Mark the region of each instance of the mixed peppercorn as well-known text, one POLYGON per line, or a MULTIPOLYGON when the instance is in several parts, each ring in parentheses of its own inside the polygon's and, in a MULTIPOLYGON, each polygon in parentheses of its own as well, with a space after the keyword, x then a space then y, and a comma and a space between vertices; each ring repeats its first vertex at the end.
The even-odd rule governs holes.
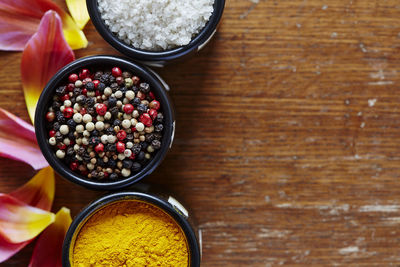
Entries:
POLYGON ((98 71, 92 74, 88 69, 81 69, 79 73, 70 74, 66 84, 56 88, 54 96, 45 116, 49 133, 49 144, 54 148, 55 156, 65 162, 71 170, 91 179, 103 180, 107 179, 114 180, 130 176, 140 171, 156 151, 160 149, 163 129, 163 115, 160 109, 160 104, 151 90, 150 85, 131 73, 126 71, 122 72, 119 67, 115 67, 110 71, 98 71))

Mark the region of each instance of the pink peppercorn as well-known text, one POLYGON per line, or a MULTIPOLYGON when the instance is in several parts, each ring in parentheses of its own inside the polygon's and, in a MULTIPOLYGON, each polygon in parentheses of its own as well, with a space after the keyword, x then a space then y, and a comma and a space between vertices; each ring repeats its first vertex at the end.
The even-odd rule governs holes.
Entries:
POLYGON ((57 145, 60 150, 65 150, 66 149, 66 145, 63 143, 61 143, 57 145))
POLYGON ((78 169, 79 165, 77 162, 71 162, 70 167, 71 170, 74 171, 78 169))
POLYGON ((154 100, 150 102, 149 107, 156 110, 159 110, 160 106, 160 105, 159 101, 155 100, 154 100))
POLYGON ((74 109, 70 107, 66 107, 63 112, 64 117, 67 118, 71 118, 74 114, 74 109))
POLYGON ((78 80, 78 75, 74 73, 75 74, 71 74, 69 77, 69 82, 74 83, 78 80))
POLYGON ((95 151, 98 153, 100 153, 104 151, 104 145, 101 143, 97 144, 95 147, 95 151))
POLYGON ((122 75, 122 72, 120 68, 116 67, 115 67, 113 68, 112 69, 112 74, 114 77, 118 77, 122 75))
POLYGON ((94 80, 91 82, 93 82, 95 89, 97 89, 99 84, 100 84, 100 81, 98 80, 94 80))
POLYGON ((152 120, 149 114, 147 113, 145 113, 140 116, 140 120, 144 125, 148 127, 152 125, 152 120))
POLYGON ((80 113, 81 115, 85 115, 87 113, 86 108, 81 108, 80 113))
POLYGON ((123 142, 119 141, 118 143, 117 141, 116 148, 119 153, 123 153, 125 150, 125 144, 123 142))
POLYGON ((69 94, 66 94, 62 96, 61 99, 62 101, 69 100, 70 99, 69 94))
POLYGON ((46 119, 48 122, 52 122, 55 118, 55 113, 51 111, 49 112, 47 112, 46 115, 46 119))
POLYGON ((155 98, 155 96, 153 92, 149 92, 149 94, 148 94, 151 99, 154 100, 155 98))
POLYGON ((148 113, 153 120, 157 117, 158 114, 156 110, 154 109, 150 109, 148 113))
POLYGON ((74 83, 69 83, 67 86, 67 91, 69 92, 73 92, 73 91, 75 87, 74 83))
POLYGON ((126 104, 123 109, 125 113, 130 114, 134 111, 134 106, 131 104, 126 104))
POLYGON ((85 87, 82 91, 82 94, 86 96, 87 96, 87 90, 85 87))
POLYGON ((127 136, 126 132, 124 130, 120 130, 119 132, 118 130, 117 136, 118 140, 124 140, 127 136))
POLYGON ((49 136, 52 137, 54 137, 56 133, 56 131, 54 130, 50 130, 49 132, 49 136))
POLYGON ((79 79, 83 80, 84 79, 90 77, 90 71, 87 69, 82 69, 79 74, 79 79))
POLYGON ((96 112, 101 116, 104 116, 106 114, 107 110, 107 106, 104 104, 101 103, 97 104, 96 108, 96 112))

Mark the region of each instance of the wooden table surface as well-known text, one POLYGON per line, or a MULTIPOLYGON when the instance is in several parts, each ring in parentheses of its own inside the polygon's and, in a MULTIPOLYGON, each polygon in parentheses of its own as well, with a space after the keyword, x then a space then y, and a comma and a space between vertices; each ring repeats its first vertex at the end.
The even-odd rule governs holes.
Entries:
MULTIPOLYGON (((177 130, 173 147, 160 167, 145 181, 167 187, 192 209, 203 232, 203 266, 400 266, 400 94, 398 85, 400 81, 400 3, 396 0, 262 0, 258 1, 228 0, 218 34, 202 52, 187 61, 158 70, 172 88, 171 93, 176 108, 177 130)), ((28 121, 19 74, 21 53, 1 52, 0 57, 0 106, 28 121)), ((58 177, 53 212, 64 206, 71 209, 73 215, 102 193, 89 191, 58 177)), ((3 158, 0 162, 0 192, 8 192, 27 181, 35 173, 29 166, 3 158)), ((90 43, 87 49, 76 51, 77 58, 95 54, 118 54, 98 35, 90 22, 84 30, 90 43)), ((7 262, 4 266, 26 266, 33 248, 32 244, 7 262)))

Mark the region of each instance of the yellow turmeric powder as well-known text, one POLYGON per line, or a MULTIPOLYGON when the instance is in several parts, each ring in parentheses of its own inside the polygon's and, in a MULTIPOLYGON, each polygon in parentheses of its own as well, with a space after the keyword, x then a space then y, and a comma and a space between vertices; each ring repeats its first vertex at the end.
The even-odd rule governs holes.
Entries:
POLYGON ((103 266, 111 267, 118 266, 128 267, 133 266, 177 266, 188 267, 189 257, 186 238, 182 230, 176 222, 167 214, 159 208, 150 204, 144 202, 133 200, 126 200, 113 203, 96 212, 84 225, 79 232, 74 245, 71 263, 72 267, 103 266))

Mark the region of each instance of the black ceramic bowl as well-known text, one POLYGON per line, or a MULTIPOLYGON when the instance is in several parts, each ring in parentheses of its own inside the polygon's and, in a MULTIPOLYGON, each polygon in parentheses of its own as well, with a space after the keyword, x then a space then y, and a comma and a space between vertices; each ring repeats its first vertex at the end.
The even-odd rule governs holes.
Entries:
POLYGON ((209 42, 216 32, 217 27, 222 16, 225 4, 225 0, 215 0, 214 5, 214 10, 209 20, 205 26, 191 41, 188 45, 169 50, 161 51, 150 51, 137 49, 127 44, 112 33, 102 19, 98 8, 98 4, 97 0, 87 0, 87 8, 93 24, 102 37, 112 46, 121 53, 131 58, 138 60, 147 65, 158 67, 162 67, 168 63, 185 57, 200 50, 209 42))
POLYGON ((79 59, 67 65, 57 72, 48 83, 42 92, 36 108, 35 119, 35 127, 36 137, 40 148, 44 156, 54 170, 62 176, 73 182, 90 189, 103 190, 116 190, 130 185, 140 180, 153 172, 162 161, 173 142, 175 127, 175 117, 172 103, 166 91, 169 88, 161 78, 151 70, 147 68, 119 57, 98 55, 79 59), (54 152, 48 143, 49 137, 46 127, 46 122, 45 115, 55 93, 55 89, 62 84, 66 83, 70 74, 83 68, 94 69, 103 69, 107 67, 111 67, 116 66, 130 71, 145 81, 150 84, 153 92, 161 105, 161 109, 164 116, 164 126, 161 149, 156 152, 151 160, 138 172, 129 177, 114 181, 100 181, 90 180, 72 171, 66 164, 56 157, 54 152))
POLYGON ((156 206, 171 216, 181 228, 186 237, 189 255, 190 256, 189 261, 191 267, 199 267, 201 259, 201 237, 196 234, 195 227, 189 218, 187 211, 181 204, 171 197, 162 197, 158 195, 138 192, 119 192, 105 196, 95 201, 82 210, 73 221, 68 231, 64 240, 62 254, 62 265, 65 267, 70 267, 72 263, 70 263, 76 238, 78 235, 80 230, 90 217, 103 207, 119 201, 139 200, 156 206))

